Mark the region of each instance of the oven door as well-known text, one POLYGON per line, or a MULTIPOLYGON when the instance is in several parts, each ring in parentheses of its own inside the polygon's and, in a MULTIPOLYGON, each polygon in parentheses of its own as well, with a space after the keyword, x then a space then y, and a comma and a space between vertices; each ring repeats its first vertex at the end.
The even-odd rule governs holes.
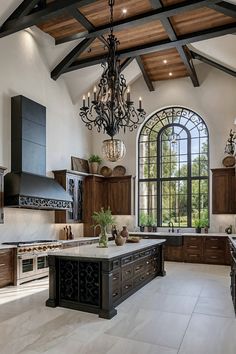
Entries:
POLYGON ((33 254, 28 254, 24 255, 18 256, 18 279, 30 278, 34 276, 36 273, 36 268, 37 256, 36 256, 33 254))
POLYGON ((43 274, 47 273, 48 275, 48 255, 45 253, 39 254, 41 253, 37 254, 36 265, 36 270, 37 274, 43 274))

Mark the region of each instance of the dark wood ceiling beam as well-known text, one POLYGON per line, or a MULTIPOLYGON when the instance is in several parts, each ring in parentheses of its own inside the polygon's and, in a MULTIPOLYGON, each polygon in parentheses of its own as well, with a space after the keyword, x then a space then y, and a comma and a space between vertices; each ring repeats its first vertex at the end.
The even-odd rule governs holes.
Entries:
POLYGON ((20 18, 26 15, 38 4, 40 0, 24 0, 14 11, 9 17, 8 19, 11 20, 16 18, 20 18))
MULTIPOLYGON (((88 31, 92 31, 96 30, 95 26, 76 8, 72 8, 69 12, 69 14, 75 18, 78 22, 82 24, 82 26, 88 30, 88 31)), ((107 44, 103 36, 99 37, 97 38, 106 45, 107 44)))
POLYGON ((216 4, 209 4, 208 7, 214 9, 214 10, 224 14, 225 15, 231 17, 236 18, 236 5, 234 5, 225 1, 223 1, 216 4))
POLYGON ((80 7, 96 2, 96 0, 58 0, 49 4, 44 8, 27 15, 13 19, 8 19, 0 29, 0 38, 15 33, 19 31, 27 28, 41 23, 52 18, 63 14, 70 9, 76 7, 80 7))
POLYGON ((81 53, 85 51, 88 47, 94 40, 94 38, 88 38, 90 39, 85 39, 81 42, 64 58, 55 68, 51 73, 51 78, 55 80, 57 80, 62 73, 66 70, 81 53))
MULTIPOLYGON (((158 20, 164 20, 169 17, 188 11, 200 8, 206 6, 210 3, 216 3, 220 0, 206 0, 198 1, 194 0, 190 0, 185 3, 181 3, 166 7, 155 9, 148 12, 120 20, 121 21, 114 21, 113 25, 114 31, 116 31, 135 26, 148 23, 149 21, 158 20)), ((86 34, 85 32, 66 37, 56 40, 56 44, 61 44, 70 41, 86 37, 87 38, 93 37, 97 37, 109 32, 110 24, 107 24, 102 26, 97 27, 96 30, 90 31, 86 34)))
POLYGON ((155 90, 151 80, 150 79, 145 68, 141 58, 142 57, 138 56, 137 55, 136 60, 141 71, 145 82, 149 90, 149 91, 153 91, 155 90))
POLYGON ((187 70, 192 82, 194 87, 198 87, 200 86, 198 78, 193 64, 191 60, 191 55, 189 52, 188 48, 185 46, 177 46, 176 48, 187 70))
POLYGON ((223 65, 216 62, 202 55, 191 50, 190 52, 192 56, 193 59, 196 59, 201 61, 222 71, 232 76, 236 77, 236 71, 232 71, 234 70, 228 68, 228 67, 223 66, 223 65))
MULTIPOLYGON (((175 48, 178 46, 183 46, 192 43, 212 38, 221 36, 232 33, 236 32, 236 25, 235 23, 229 24, 215 28, 212 28, 194 33, 182 36, 176 41, 165 40, 157 42, 142 45, 131 48, 120 50, 116 53, 122 58, 125 57, 134 57, 145 54, 164 50, 166 49, 175 48)), ((99 63, 107 57, 105 55, 101 55, 95 57, 78 60, 65 70, 64 72, 67 72, 90 66, 95 65, 99 63)))

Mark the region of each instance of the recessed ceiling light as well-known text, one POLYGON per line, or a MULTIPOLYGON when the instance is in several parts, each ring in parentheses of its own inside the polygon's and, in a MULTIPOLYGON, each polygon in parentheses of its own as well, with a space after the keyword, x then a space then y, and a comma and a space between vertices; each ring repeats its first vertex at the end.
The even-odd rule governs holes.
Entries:
POLYGON ((125 7, 123 10, 122 8, 122 13, 125 14, 127 14, 127 9, 125 7))
POLYGON ((169 72, 169 76, 172 76, 173 75, 172 72, 169 72))
POLYGON ((163 61, 164 64, 167 64, 167 60, 165 58, 163 61))

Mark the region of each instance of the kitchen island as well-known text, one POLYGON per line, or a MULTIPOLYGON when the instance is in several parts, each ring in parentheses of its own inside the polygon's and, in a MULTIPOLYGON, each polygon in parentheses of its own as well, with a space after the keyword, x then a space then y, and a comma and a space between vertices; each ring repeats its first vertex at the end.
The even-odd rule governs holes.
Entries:
POLYGON ((62 250, 49 253, 49 298, 46 302, 46 306, 53 307, 60 306, 82 311, 96 313, 100 317, 109 319, 117 314, 116 306, 146 284, 156 277, 165 275, 163 247, 165 240, 142 240, 138 243, 127 243, 123 246, 117 247, 113 241, 109 242, 109 248, 98 248, 96 244, 89 245, 62 250))

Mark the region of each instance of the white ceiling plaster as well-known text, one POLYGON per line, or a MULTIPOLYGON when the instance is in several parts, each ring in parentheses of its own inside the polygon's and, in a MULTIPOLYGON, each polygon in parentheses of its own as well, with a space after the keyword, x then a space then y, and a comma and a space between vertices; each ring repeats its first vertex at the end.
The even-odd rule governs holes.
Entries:
POLYGON ((196 51, 213 60, 234 70, 236 70, 236 36, 232 35, 227 35, 220 37, 194 43, 190 46, 196 51))

